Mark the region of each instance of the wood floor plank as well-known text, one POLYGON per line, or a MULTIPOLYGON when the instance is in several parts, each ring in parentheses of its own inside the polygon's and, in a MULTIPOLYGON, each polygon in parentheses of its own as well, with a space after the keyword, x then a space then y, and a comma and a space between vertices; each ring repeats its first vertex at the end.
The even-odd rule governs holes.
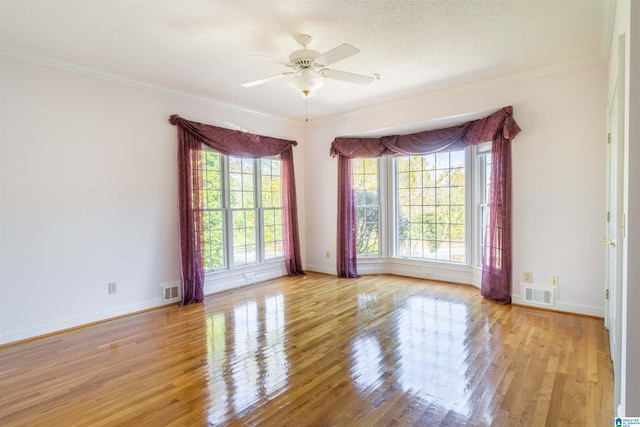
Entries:
POLYGON ((606 332, 600 319, 511 305, 506 307, 481 297, 478 290, 470 286, 385 275, 348 279, 313 273, 305 276, 283 278, 207 297, 203 304, 167 307, 0 348, 0 425, 5 426, 448 426, 600 426, 612 423, 613 375, 606 332))

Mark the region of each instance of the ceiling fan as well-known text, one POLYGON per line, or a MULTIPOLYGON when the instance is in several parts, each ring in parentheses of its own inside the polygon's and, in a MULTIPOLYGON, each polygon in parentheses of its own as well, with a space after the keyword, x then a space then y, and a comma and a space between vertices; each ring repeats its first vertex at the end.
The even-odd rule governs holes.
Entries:
POLYGON ((301 34, 295 37, 296 42, 301 45, 302 49, 296 50, 289 55, 288 62, 276 60, 274 61, 290 68, 291 70, 272 76, 242 84, 243 87, 251 87, 287 77, 290 79, 290 85, 306 97, 310 96, 314 91, 323 86, 325 78, 363 85, 368 85, 381 77, 376 74, 370 76, 326 68, 330 65, 359 53, 359 49, 347 43, 341 45, 322 54, 308 48, 312 40, 311 35, 301 34))

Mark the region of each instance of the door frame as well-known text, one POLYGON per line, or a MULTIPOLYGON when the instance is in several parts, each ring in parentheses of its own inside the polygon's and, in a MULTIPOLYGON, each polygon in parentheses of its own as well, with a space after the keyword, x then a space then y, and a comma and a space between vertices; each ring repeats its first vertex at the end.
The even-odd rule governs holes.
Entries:
POLYGON ((614 411, 621 402, 622 352, 622 304, 623 282, 623 241, 625 237, 624 196, 624 167, 625 91, 625 42, 623 34, 619 39, 617 68, 614 73, 613 89, 608 108, 608 134, 606 164, 606 209, 605 238, 615 241, 615 246, 608 244, 604 252, 605 262, 605 326, 609 331, 610 349, 614 372, 614 411))

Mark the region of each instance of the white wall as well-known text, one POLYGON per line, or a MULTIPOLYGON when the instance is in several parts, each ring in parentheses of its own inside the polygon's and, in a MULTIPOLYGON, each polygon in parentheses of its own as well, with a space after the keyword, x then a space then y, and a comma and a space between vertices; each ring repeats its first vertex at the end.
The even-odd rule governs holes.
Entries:
POLYGON ((504 106, 513 105, 515 119, 523 130, 513 143, 513 250, 514 302, 520 301, 519 281, 524 271, 532 272, 535 283, 549 283, 551 274, 559 276, 559 296, 557 309, 600 316, 604 315, 604 254, 601 242, 604 223, 607 78, 607 63, 601 63, 510 82, 435 94, 415 98, 394 106, 376 107, 367 112, 354 113, 343 119, 319 123, 308 128, 305 135, 307 175, 314 178, 306 181, 307 204, 307 268, 318 271, 335 272, 337 159, 328 157, 330 143, 337 136, 356 135, 378 129, 409 126, 413 123, 430 121, 455 116, 493 111, 504 106), (326 251, 331 251, 331 259, 325 257, 326 251))
MULTIPOLYGON (((166 120, 174 112, 189 119, 215 124, 232 123, 253 132, 300 141, 295 154, 304 268, 335 273, 337 160, 329 157, 329 146, 334 137, 379 129, 423 123, 454 116, 487 112, 513 104, 515 117, 523 130, 513 144, 514 214, 514 301, 520 300, 518 283, 523 271, 532 271, 536 282, 547 283, 551 274, 560 276, 559 309, 598 315, 603 315, 603 249, 601 244, 604 210, 604 175, 607 66, 600 64, 505 83, 438 93, 315 123, 304 129, 293 123, 154 92, 13 59, 2 56, 0 84, 1 201, 0 212, 0 344, 159 305, 158 285, 179 281, 176 226, 175 129, 166 120), (118 294, 107 295, 107 282, 118 281, 118 294)), ((207 290, 219 289, 209 280, 207 290)))
MULTIPOLYGON (((0 56, 0 143, 1 151, 0 192, 0 344, 160 305, 158 285, 179 282, 177 239, 176 128, 167 123, 170 114, 179 114, 188 119, 218 125, 233 123, 251 132, 301 141, 303 128, 296 124, 172 96, 10 58, 0 56), (107 282, 117 281, 118 293, 107 294, 107 282)), ((304 167, 301 144, 294 149, 298 189, 303 189, 304 167)), ((304 232, 304 194, 298 194, 301 228, 304 232)))

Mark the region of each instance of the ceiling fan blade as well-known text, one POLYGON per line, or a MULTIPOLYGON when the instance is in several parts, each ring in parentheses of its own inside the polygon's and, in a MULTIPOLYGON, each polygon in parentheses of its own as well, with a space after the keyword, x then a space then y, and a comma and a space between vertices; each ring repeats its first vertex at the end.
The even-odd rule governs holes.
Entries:
POLYGON ((330 65, 336 62, 343 60, 360 52, 359 49, 347 43, 345 43, 315 58, 315 62, 321 67, 330 65))
POLYGON ((261 79, 241 84, 242 87, 251 87, 266 83, 286 77, 286 76, 294 74, 293 72, 284 72, 279 74, 261 79))
POLYGON ((363 85, 368 85, 372 83, 376 78, 371 76, 364 75, 337 70, 329 69, 325 69, 321 71, 322 76, 329 79, 339 80, 341 81, 363 85))
POLYGON ((258 54, 253 54, 249 55, 246 55, 246 57, 254 59, 258 59, 267 61, 291 67, 296 65, 291 63, 280 59, 258 54))

